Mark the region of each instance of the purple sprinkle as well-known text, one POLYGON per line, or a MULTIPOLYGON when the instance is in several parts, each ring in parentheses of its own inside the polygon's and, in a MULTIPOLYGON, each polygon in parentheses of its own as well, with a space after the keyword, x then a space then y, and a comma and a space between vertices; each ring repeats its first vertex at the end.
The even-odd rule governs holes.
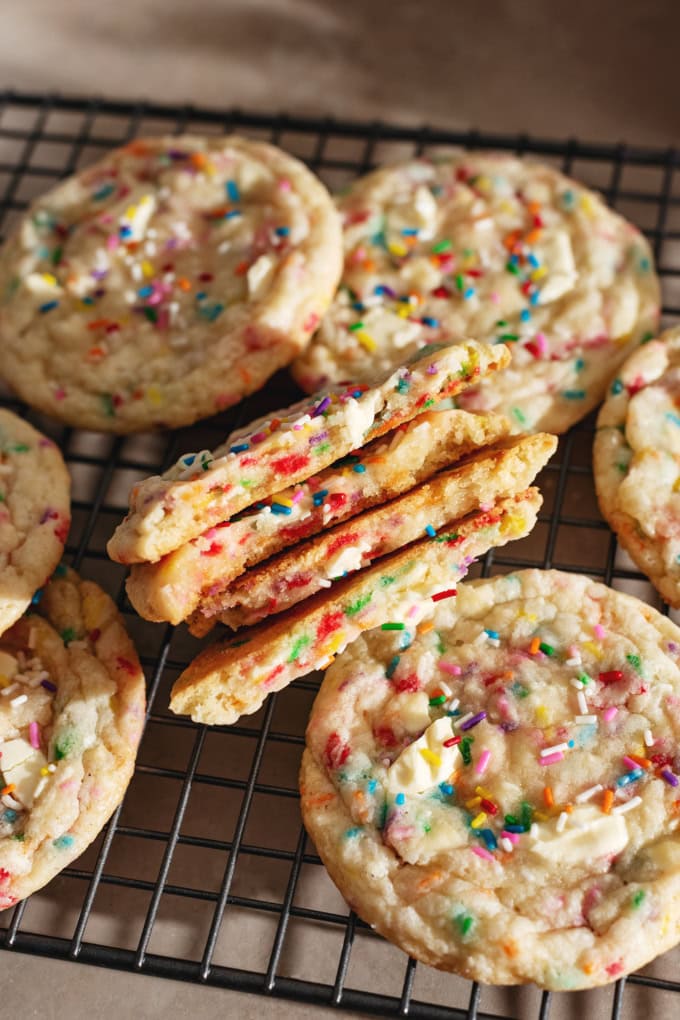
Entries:
POLYGON ((329 434, 327 430, 322 432, 315 436, 312 436, 309 440, 309 445, 312 446, 316 445, 328 438, 329 434))
POLYGON ((677 643, 670 641, 672 642, 668 642, 667 647, 670 652, 674 653, 678 652, 679 649, 680 651, 680 647, 677 643))
POLYGON ((504 732, 512 732, 516 730, 519 726, 518 722, 506 721, 500 724, 500 729, 504 732))
POLYGON ((44 511, 40 519, 40 523, 41 525, 47 522, 48 520, 53 519, 57 516, 56 512, 48 506, 44 511))
POLYGON ((676 775, 668 768, 664 768, 661 772, 662 777, 673 787, 680 785, 680 781, 676 775))
POLYGON ((472 728, 485 719, 487 714, 485 711, 481 711, 468 720, 460 726, 460 730, 466 731, 472 728))
POLYGON ((331 398, 329 396, 325 396, 320 402, 315 409, 311 412, 311 417, 315 417, 320 415, 327 409, 331 402, 331 398))
POLYGON ((90 275, 96 280, 100 280, 105 278, 108 274, 108 269, 103 269, 99 270, 95 269, 90 271, 90 275))
POLYGON ((436 374, 438 370, 438 367, 436 363, 432 363, 427 367, 426 372, 427 374, 432 375, 436 374))
POLYGON ((52 692, 57 692, 57 686, 47 680, 41 680, 41 686, 48 690, 52 692))

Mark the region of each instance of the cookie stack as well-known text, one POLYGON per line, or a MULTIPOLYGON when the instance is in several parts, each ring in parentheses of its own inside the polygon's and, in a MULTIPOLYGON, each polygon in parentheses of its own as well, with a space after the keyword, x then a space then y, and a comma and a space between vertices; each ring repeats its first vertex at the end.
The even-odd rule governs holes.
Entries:
POLYGON ((3 582, 0 597, 0 802, 0 909, 9 907, 42 886, 80 854, 96 836, 121 800, 131 776, 144 717, 145 685, 139 661, 112 600, 96 585, 59 566, 70 523, 70 478, 56 445, 9 411, 0 412, 0 552, 3 582))
POLYGON ((146 480, 131 493, 131 512, 109 542, 109 554, 120 562, 133 563, 127 591, 139 612, 154 619, 184 620, 200 635, 220 621, 238 632, 235 638, 212 646, 198 656, 175 684, 170 707, 205 723, 227 723, 258 709, 267 695, 312 670, 324 666, 360 632, 385 624, 404 630, 403 640, 417 624, 422 601, 455 594, 455 585, 475 557, 531 530, 540 502, 537 491, 526 489, 554 450, 555 440, 546 434, 510 439, 508 423, 500 417, 430 407, 447 403, 465 387, 501 368, 509 358, 506 348, 467 341, 448 347, 426 347, 408 364, 372 384, 340 386, 234 434, 217 451, 185 455, 163 476, 146 480))

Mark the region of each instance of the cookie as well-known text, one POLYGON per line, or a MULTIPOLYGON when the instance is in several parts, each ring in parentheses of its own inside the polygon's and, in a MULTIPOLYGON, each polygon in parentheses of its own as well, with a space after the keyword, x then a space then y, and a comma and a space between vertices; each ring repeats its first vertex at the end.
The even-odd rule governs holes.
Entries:
POLYGON ((380 169, 357 181, 337 200, 344 224, 345 269, 339 291, 311 344, 294 364, 294 374, 304 389, 313 389, 348 375, 359 381, 398 362, 430 341, 444 342, 458 332, 491 343, 501 341, 513 345, 511 368, 459 400, 465 409, 501 411, 522 430, 564 431, 599 402, 616 367, 639 341, 657 330, 660 293, 649 246, 639 231, 605 206, 597 195, 551 168, 508 155, 472 153, 432 160, 423 158, 380 169))
POLYGON ((650 579, 667 603, 676 608, 680 607, 680 412, 680 328, 676 327, 635 351, 619 371, 599 414, 593 450, 594 478, 601 512, 630 556, 650 579))
POLYGON ((36 612, 25 615, 0 638, 0 764, 3 780, 0 814, 0 908, 8 908, 43 886, 72 861, 94 840, 124 795, 131 775, 144 720, 145 686, 139 660, 112 600, 94 583, 80 579, 73 571, 61 567, 46 587, 36 612))
POLYGON ((195 721, 210 724, 228 724, 259 709, 267 696, 315 669, 326 667, 333 656, 366 630, 385 624, 398 629, 404 646, 412 639, 412 631, 425 611, 429 599, 442 600, 456 596, 455 584, 464 576, 473 560, 493 548, 530 533, 542 500, 537 490, 532 490, 501 501, 488 511, 479 511, 460 522, 453 522, 443 533, 420 540, 335 585, 330 592, 322 592, 274 619, 242 632, 229 641, 214 644, 198 655, 177 680, 171 693, 170 709, 177 714, 189 714, 195 721))
POLYGON ((466 341, 454 346, 433 346, 419 352, 411 362, 370 384, 345 384, 253 423, 231 434, 217 450, 183 455, 164 476, 153 476, 133 488, 130 497, 130 512, 116 530, 107 547, 110 557, 122 563, 155 561, 243 509, 291 484, 304 480, 370 440, 375 439, 457 392, 474 381, 508 363, 509 349, 466 341))
POLYGON ((248 567, 376 504, 385 502, 479 447, 485 447, 509 433, 509 423, 502 416, 470 414, 456 409, 434 412, 426 412, 315 475, 264 500, 229 521, 222 522, 155 563, 133 564, 126 586, 132 605, 145 619, 178 623, 188 617, 199 605, 222 591, 248 567))
POLYGON ((60 561, 70 524, 70 478, 60 452, 54 443, 16 415, 5 409, 0 409, 0 566, 2 578, 0 585, 0 634, 17 621, 29 605, 36 591, 47 579, 60 561))
POLYGON ((188 424, 228 407, 255 390, 303 349, 333 295, 341 270, 341 233, 337 214, 323 184, 297 160, 270 145, 242 138, 181 136, 134 141, 62 183, 33 204, 0 254, 0 328, 4 377, 28 403, 74 426, 120 433, 188 424))
POLYGON ((449 522, 527 488, 554 452, 557 439, 544 433, 516 439, 468 458, 458 466, 442 472, 385 505, 366 511, 310 540, 299 544, 242 575, 237 581, 201 603, 190 624, 193 633, 202 635, 218 620, 235 630, 287 609, 320 590, 331 588, 334 581, 367 566, 377 559, 446 526, 449 522))
POLYGON ((459 586, 457 599, 438 608, 406 650, 397 634, 377 630, 356 641, 329 669, 311 714, 301 774, 303 819, 319 853, 340 890, 363 919, 418 960, 490 984, 534 983, 548 989, 577 989, 606 983, 644 964, 677 942, 680 905, 679 756, 680 629, 649 606, 582 576, 552 571, 529 570, 459 586))

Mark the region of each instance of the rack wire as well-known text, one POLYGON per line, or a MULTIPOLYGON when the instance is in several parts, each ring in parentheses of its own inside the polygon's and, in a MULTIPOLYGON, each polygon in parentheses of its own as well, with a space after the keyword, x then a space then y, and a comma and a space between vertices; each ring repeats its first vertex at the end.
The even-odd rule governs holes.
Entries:
MULTIPOLYGON (((147 721, 136 770, 123 804, 91 848, 47 887, 2 916, 0 948, 133 971, 387 1017, 483 1020, 508 1016, 557 1020, 574 1016, 632 1018, 654 1012, 656 1020, 679 1016, 678 949, 609 988, 583 993, 542 993, 534 988, 492 989, 417 964, 375 935, 352 913, 331 884, 300 822, 297 776, 306 720, 319 681, 309 677, 269 700, 260 712, 232 727, 207 730, 167 712, 169 687, 197 647, 184 629, 149 624, 135 616, 125 599, 122 569, 107 560, 104 544, 125 509, 130 484, 169 465, 180 452, 215 445, 232 426, 295 399, 294 384, 282 373, 235 411, 174 433, 117 438, 66 428, 33 413, 5 392, 0 402, 25 415, 59 442, 73 476, 73 525, 67 552, 74 566, 115 595, 143 660, 149 687, 147 721)), ((305 160, 334 189, 380 162, 456 148, 495 149, 534 154, 602 191, 607 200, 642 228, 652 243, 663 285, 665 321, 680 317, 680 152, 608 144, 295 117, 9 92, 0 93, 0 229, 5 236, 32 198, 112 148, 139 134, 237 131, 273 141, 305 160)), ((660 605, 652 589, 621 550, 598 512, 590 468, 593 418, 572 429, 539 480, 546 502, 534 534, 481 564, 484 573, 532 565, 585 573, 660 605)))

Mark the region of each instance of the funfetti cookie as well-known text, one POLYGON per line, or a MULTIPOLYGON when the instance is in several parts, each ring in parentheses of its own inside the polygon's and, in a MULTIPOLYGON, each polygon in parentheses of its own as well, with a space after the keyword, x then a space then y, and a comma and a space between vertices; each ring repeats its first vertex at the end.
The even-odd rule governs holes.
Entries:
POLYGON ((503 416, 471 414, 457 409, 424 413, 304 481, 265 498, 235 517, 214 527, 154 563, 134 564, 127 580, 127 593, 135 609, 146 619, 178 623, 188 617, 200 603, 204 605, 223 590, 247 568, 374 505, 389 500, 480 447, 485 447, 509 434, 509 422, 503 416))
POLYGON ((214 644, 198 655, 180 676, 172 689, 170 707, 174 713, 190 715, 195 721, 211 724, 228 724, 259 709, 267 696, 315 669, 326 667, 335 655, 364 631, 383 624, 399 631, 404 648, 412 641, 414 630, 432 602, 456 597, 456 583, 464 576, 475 557, 532 531, 542 500, 537 490, 533 489, 501 501, 488 511, 478 511, 462 521, 452 522, 444 532, 427 537, 381 560, 268 622, 238 633, 229 641, 214 644))
POLYGON ((492 985, 528 982, 559 991, 609 983, 678 943, 680 902, 680 717, 674 707, 680 695, 680 629, 649 606, 580 575, 531 570, 459 586, 457 599, 443 603, 406 648, 399 631, 376 630, 353 643, 328 671, 310 718, 301 774, 303 819, 337 887, 365 921, 418 960, 492 985))
POLYGON ((407 363, 370 384, 343 384, 232 433, 218 449, 183 455, 164 476, 153 476, 131 489, 129 514, 116 530, 107 547, 110 556, 121 563, 153 562, 245 508, 287 486, 306 479, 354 449, 412 419, 439 402, 460 392, 464 387, 507 364, 510 356, 506 346, 490 346, 469 340, 453 346, 433 346, 420 351, 407 363))
POLYGON ((0 634, 15 622, 28 607, 36 591, 47 579, 60 561, 70 524, 70 477, 59 450, 53 442, 8 410, 0 408, 0 634))
POLYGON ((185 425, 228 407, 256 389, 304 348, 333 294, 341 269, 341 237, 337 214, 323 185, 300 162, 272 146, 238 137, 179 137, 135 140, 61 184, 33 204, 0 254, 0 332, 3 376, 28 403, 74 426, 117 432, 185 425))
POLYGON ((190 623, 191 632, 201 635, 218 620, 235 630, 287 609, 323 589, 329 589, 336 580, 367 566, 377 559, 427 535, 431 537, 449 522, 527 488, 556 449, 557 439, 544 433, 515 439, 467 458, 461 464, 440 473, 386 504, 369 510, 309 540, 302 542, 243 574, 232 584, 202 600, 190 623))
POLYGON ((94 583, 82 580, 72 571, 60 568, 45 589, 37 611, 24 616, 0 638, 0 769, 3 781, 0 815, 0 909, 10 907, 47 883, 93 841, 123 797, 132 772, 144 720, 145 684, 138 657, 112 600, 94 583))
POLYGON ((294 376, 308 390, 349 375, 358 381, 390 367, 431 341, 444 342, 458 332, 491 343, 501 341, 514 346, 510 369, 459 400, 466 409, 501 411, 522 430, 564 431, 600 401, 612 372, 638 342, 656 331, 661 296, 649 245, 638 230, 604 205, 597 195, 551 168, 509 155, 471 153, 432 160, 422 158, 377 170, 351 185, 337 201, 344 223, 345 267, 339 292, 311 344, 294 364, 294 376))
POLYGON ((593 450, 595 484, 600 508, 622 545, 672 607, 680 606, 680 328, 675 327, 633 353, 613 380, 606 400, 599 414, 593 450))

